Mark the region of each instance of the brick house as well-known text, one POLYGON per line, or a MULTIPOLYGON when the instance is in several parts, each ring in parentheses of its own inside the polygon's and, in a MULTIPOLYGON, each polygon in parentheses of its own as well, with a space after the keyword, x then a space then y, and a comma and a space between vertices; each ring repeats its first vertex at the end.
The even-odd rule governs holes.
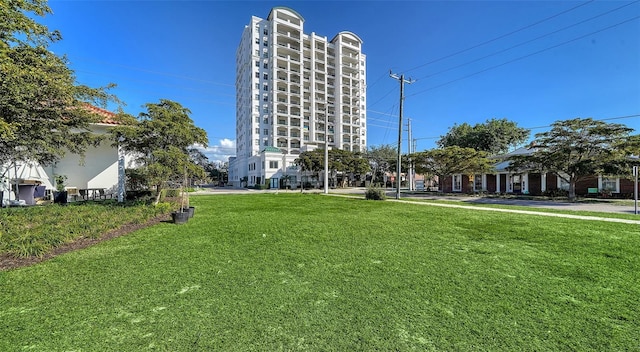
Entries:
MULTIPOLYGON (((520 194, 541 195, 560 190, 568 190, 569 184, 555 173, 517 172, 507 169, 510 163, 509 158, 514 155, 518 155, 530 153, 529 149, 521 148, 498 157, 499 161, 495 166, 495 171, 491 173, 469 175, 461 174, 449 175, 442 178, 440 188, 442 192, 463 193, 474 193, 478 192, 520 194)), ((593 175, 576 183, 576 196, 610 196, 620 198, 632 198, 634 193, 634 179, 611 175, 593 175)))

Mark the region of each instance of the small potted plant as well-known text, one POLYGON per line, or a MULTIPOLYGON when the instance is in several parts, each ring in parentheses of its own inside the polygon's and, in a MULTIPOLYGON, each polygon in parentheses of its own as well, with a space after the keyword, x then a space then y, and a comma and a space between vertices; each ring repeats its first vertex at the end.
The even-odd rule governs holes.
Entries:
POLYGON ((186 184, 186 168, 184 178, 185 182, 181 183, 180 188, 180 206, 179 210, 172 213, 172 218, 174 223, 178 224, 182 224, 187 222, 189 218, 193 216, 192 213, 190 217, 188 207, 189 209, 188 203, 188 199, 185 195, 185 189, 184 185, 186 184))
POLYGON ((54 192, 54 203, 57 203, 65 205, 67 204, 68 194, 69 193, 65 190, 67 177, 66 175, 60 175, 58 174, 53 176, 55 181, 56 192, 54 192))
POLYGON ((188 217, 191 218, 194 216, 195 208, 196 207, 190 206, 189 199, 189 191, 188 184, 189 186, 188 177, 188 171, 186 166, 185 169, 183 183, 183 188, 184 192, 182 195, 182 207, 183 211, 188 213, 188 217))
POLYGON ((176 224, 182 224, 187 222, 190 217, 187 211, 185 211, 184 204, 184 199, 183 188, 184 187, 180 186, 180 194, 181 198, 180 207, 179 209, 171 213, 173 222, 176 224))

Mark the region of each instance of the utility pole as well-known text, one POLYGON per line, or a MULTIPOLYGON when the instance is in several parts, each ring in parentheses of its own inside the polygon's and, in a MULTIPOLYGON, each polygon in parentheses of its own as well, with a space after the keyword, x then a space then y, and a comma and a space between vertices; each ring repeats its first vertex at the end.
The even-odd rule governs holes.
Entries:
POLYGON ((399 117, 398 139, 397 154, 397 170, 396 181, 397 185, 396 194, 396 199, 400 199, 401 173, 401 151, 402 129, 403 108, 404 98, 404 83, 410 84, 416 82, 410 79, 405 81, 404 74, 399 75, 393 74, 390 70, 390 77, 395 79, 400 82, 400 94, 399 117))

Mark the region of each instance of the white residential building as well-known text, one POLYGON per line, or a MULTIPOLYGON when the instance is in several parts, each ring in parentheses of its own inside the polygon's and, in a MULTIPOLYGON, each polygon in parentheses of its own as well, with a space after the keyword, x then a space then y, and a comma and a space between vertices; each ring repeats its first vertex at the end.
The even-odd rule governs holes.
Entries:
POLYGON ((246 176, 247 185, 265 184, 266 180, 270 180, 268 187, 278 187, 278 180, 284 175, 290 176, 290 184, 296 184, 297 170, 291 166, 301 152, 324 147, 326 138, 329 147, 352 151, 365 151, 366 144, 366 58, 362 51, 362 41, 355 33, 342 31, 329 40, 312 32, 304 34, 304 18, 294 10, 284 7, 274 7, 266 20, 254 16, 244 30, 236 55, 236 157, 230 159, 229 180, 236 188, 246 176))

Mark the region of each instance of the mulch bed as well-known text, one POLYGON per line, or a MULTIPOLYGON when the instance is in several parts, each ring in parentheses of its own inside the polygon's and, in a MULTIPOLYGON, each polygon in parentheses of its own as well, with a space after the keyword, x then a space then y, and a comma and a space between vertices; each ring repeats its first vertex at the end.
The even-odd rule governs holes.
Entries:
POLYGON ((168 219, 166 215, 162 215, 141 224, 127 224, 108 232, 97 238, 80 238, 72 242, 64 244, 55 248, 41 257, 33 257, 17 258, 9 254, 0 254, 0 271, 5 271, 17 268, 29 266, 38 263, 48 260, 56 256, 69 252, 85 248, 110 239, 122 236, 137 230, 157 224, 168 219))

